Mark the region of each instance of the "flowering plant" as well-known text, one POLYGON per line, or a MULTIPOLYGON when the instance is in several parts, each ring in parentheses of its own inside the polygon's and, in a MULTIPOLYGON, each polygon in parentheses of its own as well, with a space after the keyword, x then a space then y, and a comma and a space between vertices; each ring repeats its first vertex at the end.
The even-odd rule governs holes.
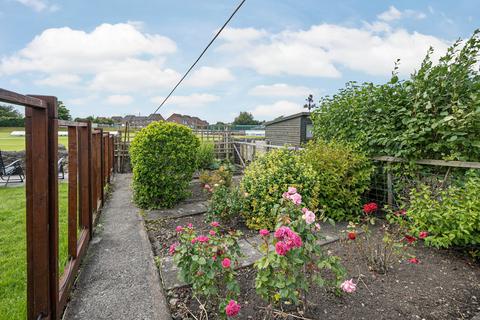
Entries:
MULTIPOLYGON (((382 222, 379 227, 380 231, 381 240, 377 239, 373 233, 370 227, 377 224, 377 218, 371 215, 379 209, 376 203, 371 202, 363 206, 363 214, 357 222, 358 223, 350 222, 347 229, 347 241, 353 242, 358 250, 365 258, 370 269, 380 273, 387 273, 390 268, 398 261, 408 259, 410 262, 419 260, 410 254, 408 248, 416 244, 417 238, 408 233, 409 229, 405 210, 399 210, 395 212, 391 212, 386 215, 387 221, 382 222), (363 233, 357 237, 359 229, 363 233)), ((420 239, 428 237, 428 233, 422 231, 420 239)))
MULTIPOLYGON (((230 232, 226 233, 222 232, 220 224, 213 220, 208 236, 204 235, 198 235, 192 224, 185 227, 179 225, 176 229, 179 241, 171 246, 169 252, 173 255, 175 263, 179 269, 179 276, 183 281, 192 286, 193 294, 199 298, 204 298, 207 303, 219 306, 221 314, 227 314, 227 305, 236 299, 240 290, 236 277, 235 266, 238 266, 238 261, 240 254, 240 248, 238 243, 238 239, 241 234, 240 232, 230 232)), ((228 308, 235 311, 237 308, 228 308)))
POLYGON ((320 286, 331 285, 339 289, 345 274, 345 270, 339 262, 338 257, 326 255, 322 250, 318 241, 322 238, 320 232, 320 226, 317 221, 324 220, 323 216, 316 216, 315 213, 304 207, 302 208, 301 196, 296 189, 291 187, 283 195, 279 204, 274 207, 274 215, 278 217, 275 231, 271 233, 265 229, 259 230, 264 242, 261 247, 264 256, 254 264, 257 270, 256 283, 257 293, 264 299, 270 302, 283 302, 298 305, 302 302, 305 309, 307 303, 306 299, 309 286, 313 282, 320 286), (319 271, 326 269, 332 271, 333 277, 323 278, 319 271))

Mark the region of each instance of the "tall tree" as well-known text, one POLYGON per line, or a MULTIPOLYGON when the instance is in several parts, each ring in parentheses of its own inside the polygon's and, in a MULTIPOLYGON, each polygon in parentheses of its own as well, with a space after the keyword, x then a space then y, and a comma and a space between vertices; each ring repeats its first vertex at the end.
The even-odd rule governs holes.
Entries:
POLYGON ((252 114, 248 112, 240 112, 240 113, 234 120, 232 124, 235 125, 257 125, 261 123, 260 121, 255 120, 252 114))
POLYGON ((71 120, 72 118, 69 110, 64 104, 62 101, 58 101, 58 118, 61 120, 71 120))
POLYGON ((22 114, 16 110, 13 106, 5 105, 0 105, 0 117, 3 118, 23 118, 22 114))

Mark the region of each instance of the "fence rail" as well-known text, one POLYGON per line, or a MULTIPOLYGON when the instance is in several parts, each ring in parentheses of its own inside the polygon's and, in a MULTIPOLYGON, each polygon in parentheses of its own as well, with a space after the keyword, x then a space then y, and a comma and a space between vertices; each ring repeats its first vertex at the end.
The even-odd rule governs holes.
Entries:
POLYGON ((64 309, 82 258, 92 236, 93 226, 105 199, 104 190, 113 173, 114 159, 114 137, 100 129, 93 130, 90 122, 75 122, 58 120, 57 99, 52 96, 26 96, 0 88, 0 101, 25 106, 26 154, 26 222, 27 254, 27 319, 60 319, 64 309), (58 130, 60 126, 68 129, 68 254, 69 258, 62 275, 59 274, 59 220, 58 171, 58 130))

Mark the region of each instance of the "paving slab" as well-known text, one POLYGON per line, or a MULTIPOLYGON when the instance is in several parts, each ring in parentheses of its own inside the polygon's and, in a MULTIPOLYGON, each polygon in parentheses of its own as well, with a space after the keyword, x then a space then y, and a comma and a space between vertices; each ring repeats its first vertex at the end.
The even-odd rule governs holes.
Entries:
POLYGON ((181 203, 174 208, 169 209, 165 209, 153 210, 145 212, 145 220, 153 220, 165 218, 177 218, 187 216, 197 215, 202 214, 207 212, 208 205, 208 201, 203 201, 199 202, 187 202, 181 203))
POLYGON ((147 236, 139 210, 131 203, 132 193, 130 188, 131 174, 117 174, 113 186, 113 193, 104 208, 100 218, 99 223, 89 247, 78 277, 75 289, 65 312, 64 319, 71 320, 115 319, 152 320, 166 320, 171 318, 154 261, 150 243, 147 236))

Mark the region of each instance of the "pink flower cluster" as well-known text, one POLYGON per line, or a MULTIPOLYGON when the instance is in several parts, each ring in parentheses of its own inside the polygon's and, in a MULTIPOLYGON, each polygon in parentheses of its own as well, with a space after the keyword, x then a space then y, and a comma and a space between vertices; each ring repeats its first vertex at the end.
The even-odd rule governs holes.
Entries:
POLYGON ((208 242, 209 241, 209 237, 201 235, 202 236, 199 236, 191 240, 191 243, 194 244, 197 242, 204 243, 208 242))
POLYGON ((230 301, 226 307, 225 310, 227 317, 232 317, 238 315, 239 312, 241 307, 240 306, 236 301, 232 300, 230 300, 230 301))
POLYGON ((297 189, 294 187, 289 187, 287 192, 284 192, 282 196, 283 198, 291 201, 296 205, 300 205, 302 202, 302 197, 298 192, 297 194, 297 189))
POLYGON ((302 208, 303 215, 302 217, 306 222, 309 225, 315 222, 316 217, 314 213, 306 208, 302 208))
POLYGON ((351 279, 343 282, 340 287, 341 287, 342 290, 347 293, 352 293, 356 291, 356 285, 353 281, 353 279, 351 279))
POLYGON ((369 203, 368 203, 363 206, 363 210, 365 214, 369 214, 375 212, 378 208, 377 204, 373 202, 369 203))
POLYGON ((172 244, 169 249, 169 253, 172 255, 174 255, 176 251, 176 247, 180 244, 177 242, 176 242, 172 244))
POLYGON ((266 229, 261 229, 260 231, 259 229, 259 234, 264 237, 269 235, 269 231, 266 229))
POLYGON ((299 235, 286 226, 283 226, 275 231, 274 235, 278 240, 275 246, 276 253, 283 256, 290 250, 294 248, 302 247, 302 240, 299 235))

